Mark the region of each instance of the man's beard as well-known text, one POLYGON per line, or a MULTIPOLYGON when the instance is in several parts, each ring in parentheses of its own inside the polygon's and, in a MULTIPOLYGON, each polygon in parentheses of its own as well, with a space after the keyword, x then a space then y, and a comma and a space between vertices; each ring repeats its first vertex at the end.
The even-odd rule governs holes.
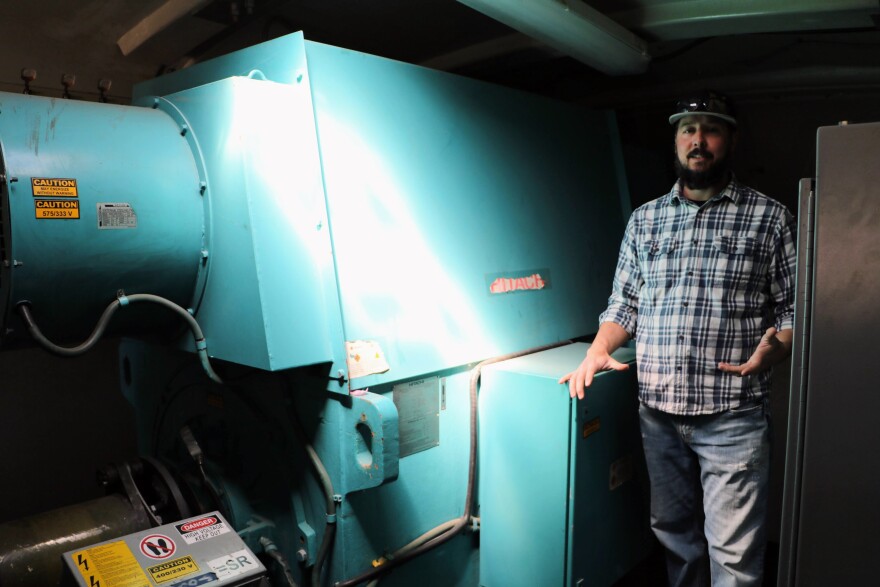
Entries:
MULTIPOLYGON (((730 168, 730 163, 728 155, 717 159, 713 158, 709 160, 713 163, 707 169, 700 171, 691 170, 684 166, 676 155, 674 159, 676 175, 684 184, 688 189, 699 190, 708 188, 717 184, 725 178, 730 168)), ((697 148, 688 153, 688 157, 699 155, 710 159, 712 155, 697 148)))

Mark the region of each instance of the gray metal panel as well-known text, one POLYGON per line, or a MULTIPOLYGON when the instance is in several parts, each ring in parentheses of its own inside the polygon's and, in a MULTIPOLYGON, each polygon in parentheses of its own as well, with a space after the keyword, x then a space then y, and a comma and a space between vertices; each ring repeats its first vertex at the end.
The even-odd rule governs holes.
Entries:
POLYGON ((782 526, 780 532, 778 587, 792 587, 795 572, 798 529, 798 514, 800 503, 800 489, 804 441, 803 426, 806 404, 807 366, 809 343, 809 328, 812 311, 812 287, 814 198, 813 179, 802 179, 799 185, 797 282, 795 306, 795 335, 792 351, 784 485, 782 511, 782 526))
POLYGON ((873 357, 880 318, 880 166, 876 163, 880 147, 880 123, 820 128, 818 138, 814 290, 806 409, 801 500, 795 583, 800 586, 855 585, 876 584, 880 543, 875 539, 880 517, 877 500, 880 495, 880 468, 876 467, 880 433, 877 417, 880 412, 880 361, 873 357))

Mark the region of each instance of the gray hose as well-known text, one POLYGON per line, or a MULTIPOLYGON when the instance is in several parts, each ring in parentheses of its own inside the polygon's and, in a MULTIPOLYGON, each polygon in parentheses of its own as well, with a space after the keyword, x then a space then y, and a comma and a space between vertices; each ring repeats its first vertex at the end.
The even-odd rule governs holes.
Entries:
POLYGON ((293 401, 291 401, 291 420, 296 436, 305 450, 323 491, 326 501, 326 522, 324 534, 311 573, 311 586, 320 587, 321 583, 321 570, 335 538, 336 526, 336 515, 337 497, 334 492, 331 478, 318 454, 306 438, 295 411, 293 401))
POLYGON ((90 336, 81 344, 71 347, 63 347, 54 343, 44 336, 35 322, 30 312, 28 302, 19 302, 17 307, 32 337, 48 351, 60 356, 68 357, 80 355, 89 350, 100 340, 110 320, 117 309, 130 303, 143 302, 152 302, 163 306, 175 312, 187 322, 193 334, 197 351, 202 367, 210 379, 218 383, 224 383, 211 367, 207 353, 205 339, 200 327, 193 316, 185 309, 170 300, 151 294, 138 294, 126 295, 122 294, 107 306, 90 336))

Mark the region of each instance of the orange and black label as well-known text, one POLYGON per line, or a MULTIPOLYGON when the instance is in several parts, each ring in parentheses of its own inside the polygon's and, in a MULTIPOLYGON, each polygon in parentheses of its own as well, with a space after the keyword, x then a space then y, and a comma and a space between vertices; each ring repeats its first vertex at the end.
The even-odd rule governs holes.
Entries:
POLYGON ((58 200, 36 199, 34 201, 36 219, 80 219, 79 201, 75 200, 58 200))
POLYGON ((34 197, 57 197, 74 198, 78 197, 77 180, 70 178, 39 178, 35 177, 31 179, 32 193, 34 197))

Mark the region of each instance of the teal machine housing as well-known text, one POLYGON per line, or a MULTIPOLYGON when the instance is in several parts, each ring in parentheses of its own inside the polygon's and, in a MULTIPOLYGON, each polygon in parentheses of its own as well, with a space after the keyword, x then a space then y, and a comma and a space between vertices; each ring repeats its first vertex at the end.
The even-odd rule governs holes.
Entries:
POLYGON ((481 528, 480 585, 512 587, 538 585, 612 585, 649 553, 654 539, 647 523, 650 502, 644 457, 639 436, 635 351, 626 347, 615 352, 615 359, 630 366, 626 372, 608 372, 597 375, 584 400, 575 403, 559 390, 558 377, 583 359, 589 344, 576 343, 486 366, 479 401, 480 416, 481 528))
MULTIPOLYGON (((4 294, 9 325, 14 326, 14 306, 26 300, 47 331, 72 338, 118 293, 157 293, 188 309, 202 327, 208 352, 226 383, 211 382, 201 374, 186 336, 172 345, 130 339, 120 346, 120 387, 136 410, 141 451, 185 470, 193 464, 179 433, 186 428, 198 441, 216 505, 255 552, 265 550, 265 538, 286 555, 297 579, 349 586, 362 572, 388 565, 413 541, 421 545, 446 532, 452 519, 467 518, 469 529, 382 578, 387 585, 473 586, 479 583, 486 536, 477 537, 479 511, 494 499, 484 463, 478 471, 479 498, 469 490, 472 367, 483 360, 593 334, 611 282, 627 200, 613 116, 436 71, 311 42, 294 33, 139 85, 131 108, 3 95, 0 101, 0 135, 4 164, 4 294), (79 219, 38 219, 28 182, 31 177, 78 179, 79 219), (100 202, 128 203, 138 222, 104 234, 98 224, 100 202), (51 282, 56 291, 82 291, 63 307, 46 289, 51 282), (34 252, 51 264, 30 274, 34 252), (311 474, 312 452, 320 457, 325 474, 311 474), (115 138, 99 149, 94 128, 115 138)), ((631 526, 640 538, 596 564, 627 567, 642 553, 641 527, 631 526)), ((558 376, 576 366, 584 349, 575 345, 569 365, 555 359, 545 366, 558 376)), ((603 376, 623 397, 633 398, 631 382, 623 377, 603 376)), ((579 576, 612 577, 597 568, 559 575, 567 586, 579 576)), ((561 385, 557 388, 558 410, 578 411, 561 385)), ((479 418, 487 430, 501 414, 485 404, 479 418)), ((539 528, 520 528, 524 536, 541 535, 539 528)), ((614 435, 614 424, 603 424, 603 435, 614 435)), ((541 497, 516 507, 540 507, 541 497)), ((632 440, 628 424, 618 432, 632 440)), ((535 425, 548 425, 536 412, 535 425)))

